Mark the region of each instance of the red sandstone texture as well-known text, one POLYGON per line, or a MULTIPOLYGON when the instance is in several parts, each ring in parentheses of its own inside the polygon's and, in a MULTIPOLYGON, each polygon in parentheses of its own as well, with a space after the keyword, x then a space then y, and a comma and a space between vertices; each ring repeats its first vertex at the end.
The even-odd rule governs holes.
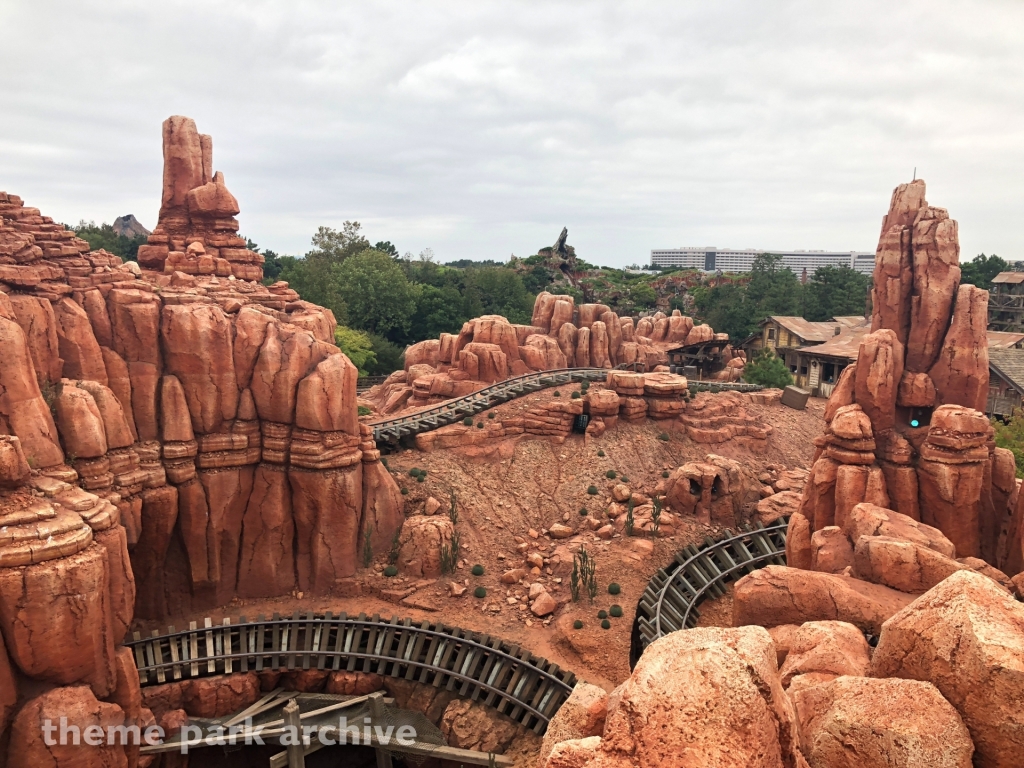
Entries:
MULTIPOLYGON (((382 465, 369 428, 358 423, 355 368, 333 343, 334 319, 329 311, 303 301, 285 284, 261 285, 260 259, 236 236, 238 205, 212 167, 212 144, 189 119, 174 117, 164 124, 165 173, 160 221, 136 265, 96 250, 13 195, 0 193, 0 448, 0 697, 0 739, 11 765, 80 764, 61 754, 45 763, 33 718, 64 702, 87 723, 142 718, 133 659, 119 646, 135 616, 154 618, 226 604, 238 596, 273 596, 297 590, 327 596, 355 572, 366 533, 377 552, 385 552, 405 520, 396 483, 382 465)), ((136 765, 139 753, 118 748, 115 754, 90 753, 88 765, 136 765)), ((184 708, 207 712, 221 707, 200 703, 221 693, 198 686, 184 708)))

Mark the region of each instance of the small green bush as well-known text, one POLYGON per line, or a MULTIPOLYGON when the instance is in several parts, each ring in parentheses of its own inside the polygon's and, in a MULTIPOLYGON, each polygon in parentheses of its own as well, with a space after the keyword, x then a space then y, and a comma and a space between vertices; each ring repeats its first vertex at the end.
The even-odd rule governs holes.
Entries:
POLYGON ((666 441, 666 442, 670 440, 670 436, 666 433, 662 432, 664 433, 659 434, 658 439, 662 441, 666 441))
POLYGON ((389 467, 388 461, 386 457, 381 457, 381 462, 385 468, 389 467))
POLYGON ((425 470, 420 469, 422 470, 419 470, 419 476, 422 478, 426 478, 428 474, 429 473, 425 470))
POLYGON ((400 490, 401 494, 406 496, 409 492, 408 488, 404 486, 402 486, 400 490))
POLYGON ((408 475, 412 477, 418 477, 420 473, 419 469, 414 467, 408 471, 408 475))
POLYGON ((615 604, 610 607, 609 613, 611 617, 617 618, 623 616, 623 611, 620 605, 615 604))
POLYGON ((666 479, 670 477, 670 473, 666 470, 664 471, 663 471, 661 476, 666 479))
POLYGON ((484 423, 481 421, 476 423, 476 425, 478 429, 483 429, 484 427, 484 423))
POLYGON ((416 476, 416 481, 419 483, 423 483, 425 480, 425 474, 420 474, 416 476))
POLYGON ((561 392, 556 390, 553 394, 554 397, 561 397, 561 392))
POLYGON ((468 427, 473 425, 473 418, 474 417, 468 416, 463 419, 463 424, 468 427))
POLYGON ((620 479, 622 483, 627 484, 630 482, 629 478, 626 476, 621 476, 620 479))
POLYGON ((357 408, 358 416, 362 417, 371 415, 372 410, 368 407, 360 405, 357 408))
POLYGON ((603 449, 599 449, 597 452, 597 456, 600 457, 605 457, 605 453, 603 449))
POLYGON ((606 478, 611 479, 615 479, 617 475, 617 471, 609 469, 605 474, 606 478))
POLYGON ((483 576, 485 569, 481 564, 476 564, 472 567, 471 571, 474 576, 483 576))
POLYGON ((603 619, 607 618, 608 614, 607 611, 603 610, 599 610, 598 615, 597 613, 598 618, 603 619))
POLYGON ((580 399, 581 395, 582 394, 578 391, 574 391, 571 395, 571 399, 580 399))
POLYGON ((601 628, 606 630, 610 629, 611 625, 610 621, 608 619, 604 619, 601 623, 601 628))
POLYGON ((492 411, 487 414, 487 419, 492 419, 496 418, 496 414, 492 411))
POLYGON ((584 517, 588 516, 589 513, 587 508, 585 507, 581 507, 579 511, 579 515, 580 517, 584 517))
POLYGON ((389 565, 384 569, 383 573, 385 577, 393 577, 398 574, 398 570, 397 566, 393 565, 389 565))
POLYGON ((590 495, 596 495, 598 494, 598 490, 596 486, 592 485, 590 485, 587 489, 587 493, 590 495))
POLYGON ((582 629, 584 625, 582 621, 578 619, 576 620, 575 620, 573 624, 573 628, 577 630, 582 629))
POLYGON ((486 588, 482 586, 478 586, 474 591, 474 596, 478 598, 484 598, 487 596, 487 592, 486 588))
POLYGON ((618 583, 610 583, 608 589, 609 594, 616 595, 620 594, 621 588, 618 583))

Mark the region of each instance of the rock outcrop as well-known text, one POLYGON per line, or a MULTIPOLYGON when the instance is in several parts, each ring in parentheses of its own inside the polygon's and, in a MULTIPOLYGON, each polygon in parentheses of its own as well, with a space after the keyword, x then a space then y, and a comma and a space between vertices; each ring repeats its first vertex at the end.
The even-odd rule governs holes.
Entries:
MULTIPOLYGON (((134 264, 96 250, 13 195, 0 193, 0 521, 0 740, 9 740, 9 765, 51 764, 39 749, 38 713, 81 714, 82 725, 143 718, 131 686, 139 687, 131 655, 118 647, 136 615, 151 619, 224 605, 236 597, 275 597, 297 590, 326 596, 355 572, 366 538, 378 554, 386 550, 405 521, 397 485, 381 463, 370 429, 358 422, 355 392, 357 370, 333 343, 335 321, 330 311, 304 301, 284 283, 262 286, 260 260, 236 234, 238 205, 211 166, 211 144, 187 118, 170 118, 164 125, 165 172, 160 222, 134 264), (14 714, 18 695, 31 698, 14 714)), ((95 764, 135 766, 139 754, 119 750, 95 764)))

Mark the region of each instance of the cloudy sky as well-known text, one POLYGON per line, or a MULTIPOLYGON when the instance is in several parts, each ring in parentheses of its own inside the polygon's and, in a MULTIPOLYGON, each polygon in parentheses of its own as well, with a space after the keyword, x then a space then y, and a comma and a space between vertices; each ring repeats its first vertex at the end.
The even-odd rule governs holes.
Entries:
POLYGON ((131 212, 150 228, 156 223, 161 177, 160 122, 171 114, 189 115, 214 139, 214 163, 240 202, 242 233, 279 252, 303 254, 316 227, 358 219, 371 241, 390 239, 404 252, 432 248, 441 260, 521 257, 552 243, 563 225, 583 259, 616 266, 647 261, 651 247, 693 246, 873 250, 892 187, 916 174, 929 182, 929 202, 948 208, 960 224, 962 256, 986 252, 1024 259, 1024 3, 1017 1, 842 2, 759 0, 590 2, 245 1, 0 0, 4 64, 0 69, 0 186, 61 221, 106 220, 131 212))

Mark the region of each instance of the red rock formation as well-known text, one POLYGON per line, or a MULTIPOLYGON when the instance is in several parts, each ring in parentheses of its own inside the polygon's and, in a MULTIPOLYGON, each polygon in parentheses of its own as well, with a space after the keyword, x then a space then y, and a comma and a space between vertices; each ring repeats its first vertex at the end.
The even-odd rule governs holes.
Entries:
POLYGON ((1021 726, 1021 702, 1024 698, 1024 608, 989 579, 966 571, 954 574, 893 616, 884 626, 872 662, 870 674, 875 677, 896 677, 929 682, 956 708, 970 732, 976 751, 975 765, 1008 767, 1019 764, 1024 741, 1021 726))

